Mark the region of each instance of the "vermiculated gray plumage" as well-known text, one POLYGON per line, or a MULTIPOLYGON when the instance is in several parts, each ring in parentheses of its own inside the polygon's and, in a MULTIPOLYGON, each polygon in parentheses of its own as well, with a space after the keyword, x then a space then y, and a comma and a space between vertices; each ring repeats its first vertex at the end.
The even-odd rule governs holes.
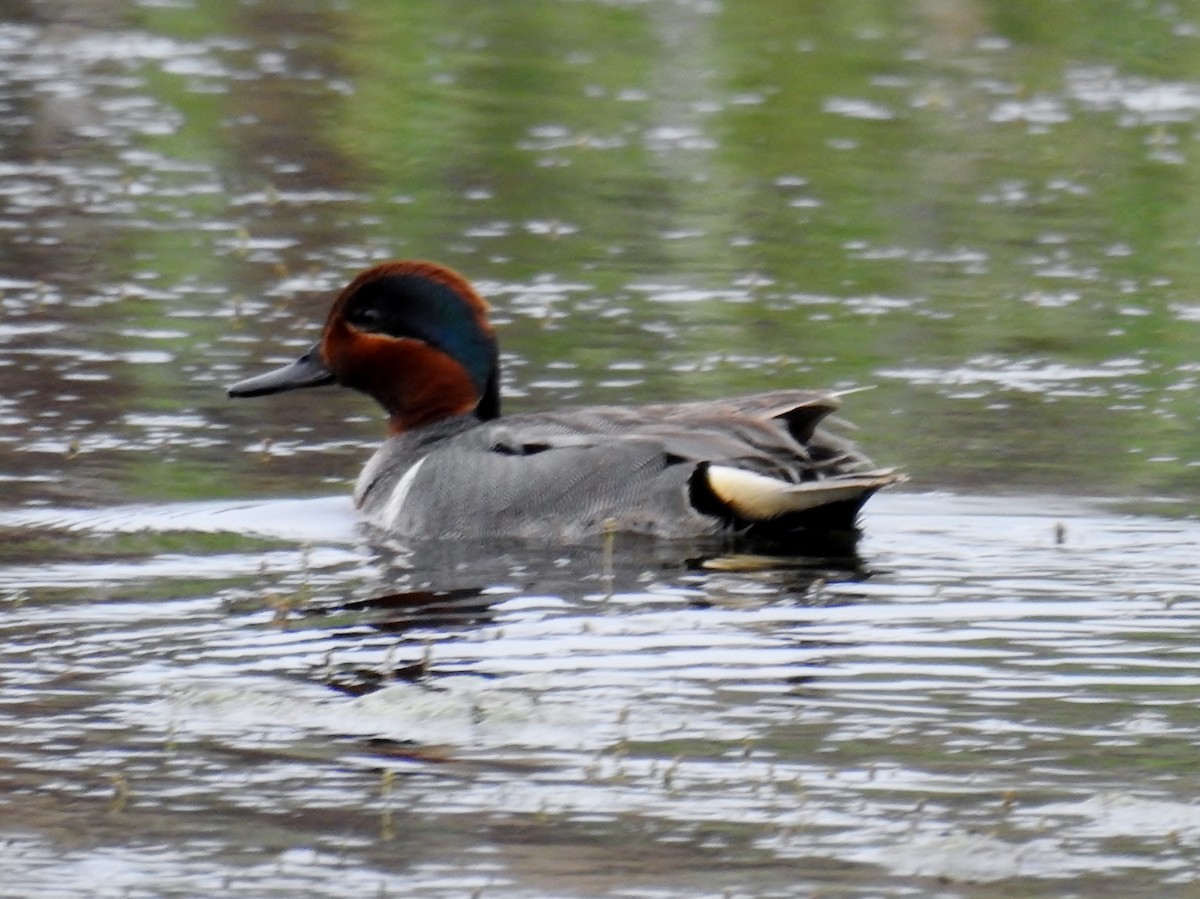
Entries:
POLYGON ((848 441, 816 426, 841 404, 835 394, 807 391, 779 391, 723 400, 637 407, 600 406, 514 416, 483 422, 466 415, 389 438, 368 464, 356 488, 356 501, 370 521, 398 536, 473 537, 502 534, 526 538, 580 539, 609 526, 671 539, 742 533, 761 536, 811 529, 852 531, 860 505, 876 490, 899 479, 895 473, 878 469, 848 441), (711 465, 737 469, 771 479, 782 499, 767 514, 753 515, 713 489, 726 483, 708 477, 711 465))

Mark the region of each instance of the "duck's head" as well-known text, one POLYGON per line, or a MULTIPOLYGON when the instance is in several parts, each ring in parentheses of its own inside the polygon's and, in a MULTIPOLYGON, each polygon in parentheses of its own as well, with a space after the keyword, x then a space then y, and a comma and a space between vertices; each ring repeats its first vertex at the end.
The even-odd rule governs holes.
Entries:
POLYGON ((231 397, 251 397, 335 383, 362 391, 376 399, 388 413, 391 433, 397 433, 457 415, 474 414, 485 420, 499 416, 498 352, 494 332, 487 318, 487 305, 464 278, 447 268, 429 262, 398 261, 379 264, 361 273, 341 291, 330 311, 319 341, 293 364, 237 383, 227 390, 231 397))

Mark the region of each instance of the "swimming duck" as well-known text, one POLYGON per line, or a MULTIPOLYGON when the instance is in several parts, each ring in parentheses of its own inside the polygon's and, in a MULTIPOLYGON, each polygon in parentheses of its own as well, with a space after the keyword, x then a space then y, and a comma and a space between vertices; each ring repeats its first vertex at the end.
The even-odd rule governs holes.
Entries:
POLYGON ((838 393, 785 389, 723 400, 642 406, 594 406, 500 417, 498 347, 485 302, 459 273, 426 261, 394 261, 373 266, 353 279, 335 299, 318 342, 294 363, 230 386, 230 397, 251 397, 334 383, 353 388, 376 399, 388 415, 388 437, 358 477, 353 500, 370 523, 401 537, 504 537, 573 540, 613 528, 674 539, 726 535, 787 539, 803 550, 804 535, 855 534, 858 509, 877 490, 902 478, 894 470, 878 469, 848 441, 817 426, 841 404, 838 393))

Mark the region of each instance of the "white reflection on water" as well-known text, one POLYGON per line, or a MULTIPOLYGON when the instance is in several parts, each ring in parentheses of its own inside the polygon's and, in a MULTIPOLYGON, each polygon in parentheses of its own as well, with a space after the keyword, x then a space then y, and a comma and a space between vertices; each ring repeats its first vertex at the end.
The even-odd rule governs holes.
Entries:
MULTIPOLYGON (((272 537, 295 541, 346 543, 355 540, 356 521, 349 497, 327 497, 308 500, 275 500, 267 502, 208 502, 134 505, 101 509, 24 508, 17 510, 0 510, 0 527, 19 528, 52 528, 100 534, 179 531, 208 533, 225 532, 257 537, 272 537)), ((138 424, 159 424, 159 418, 147 418, 138 424)))
POLYGON ((1094 381, 1109 382, 1146 373, 1147 365, 1138 359, 1114 359, 1089 367, 1068 364, 1056 361, 1024 358, 1016 359, 987 355, 967 360, 965 364, 946 369, 925 367, 916 367, 879 370, 880 377, 901 379, 914 384, 953 387, 983 385, 1049 396, 1092 394, 1096 392, 1087 384, 1094 381))

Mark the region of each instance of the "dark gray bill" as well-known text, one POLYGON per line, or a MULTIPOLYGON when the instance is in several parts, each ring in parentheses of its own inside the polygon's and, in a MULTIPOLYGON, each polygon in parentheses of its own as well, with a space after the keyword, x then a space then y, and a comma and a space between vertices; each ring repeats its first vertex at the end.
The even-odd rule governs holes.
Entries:
POLYGON ((295 361, 278 369, 239 382, 229 387, 227 391, 229 397, 252 397, 266 395, 296 389, 326 385, 334 383, 335 377, 322 360, 317 344, 295 361))

